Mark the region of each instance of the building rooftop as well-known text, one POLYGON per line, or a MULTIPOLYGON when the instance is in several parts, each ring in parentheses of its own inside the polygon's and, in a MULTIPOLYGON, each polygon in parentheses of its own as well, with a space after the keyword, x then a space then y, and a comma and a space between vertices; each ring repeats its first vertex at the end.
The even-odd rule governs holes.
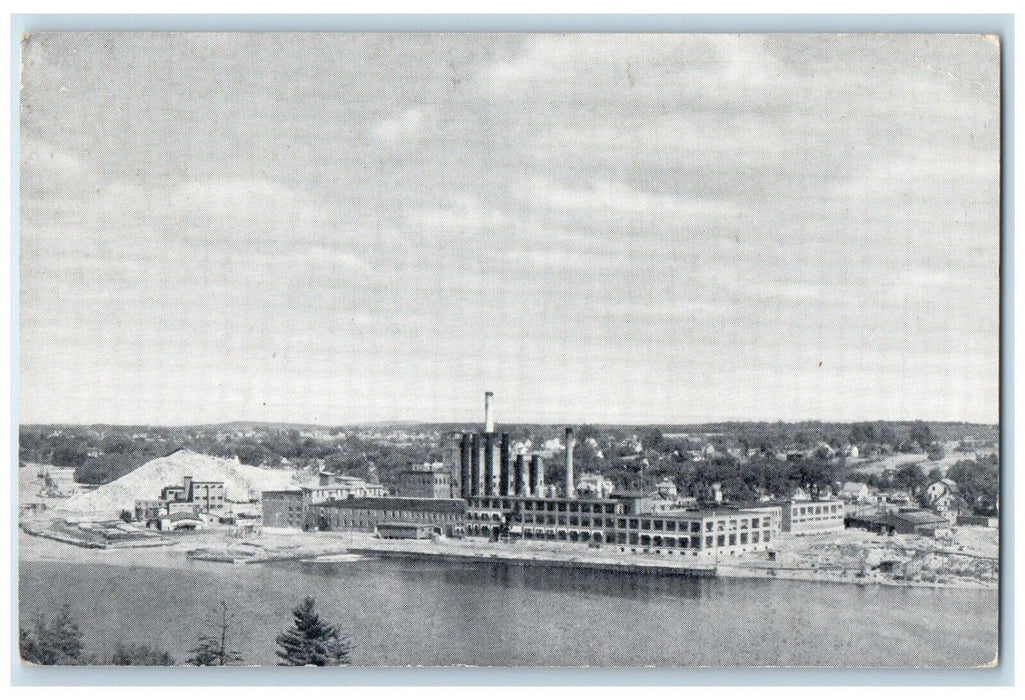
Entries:
POLYGON ((179 512, 168 515, 165 519, 175 522, 185 520, 191 520, 202 521, 199 517, 192 513, 186 512, 179 512))
POLYGON ((930 511, 914 509, 916 510, 902 510, 892 515, 896 518, 916 525, 941 524, 939 523, 948 524, 948 521, 943 517, 930 511))
POLYGON ((341 500, 332 500, 314 505, 314 507, 329 507, 351 509, 390 510, 399 510, 433 512, 465 512, 467 502, 462 499, 445 499, 398 497, 361 497, 341 500))

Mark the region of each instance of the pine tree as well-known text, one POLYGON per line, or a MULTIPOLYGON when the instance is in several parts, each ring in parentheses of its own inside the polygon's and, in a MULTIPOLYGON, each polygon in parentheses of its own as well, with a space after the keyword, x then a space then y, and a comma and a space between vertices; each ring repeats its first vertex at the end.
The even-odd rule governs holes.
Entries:
POLYGON ((215 628, 215 634, 204 634, 199 637, 198 645, 189 652, 193 655, 187 660, 188 664, 198 666, 222 666, 240 664, 243 657, 236 651, 228 648, 228 631, 234 620, 234 615, 228 613, 228 604, 223 600, 219 609, 216 613, 217 619, 210 624, 215 628))
POLYGON ((65 604, 54 619, 48 622, 42 618, 37 621, 33 632, 23 629, 18 632, 22 659, 28 662, 43 665, 74 665, 82 662, 82 637, 81 632, 71 615, 69 607, 65 604))
POLYGON ((278 635, 275 642, 282 648, 276 653, 281 660, 279 665, 288 666, 335 666, 348 664, 349 658, 350 646, 342 637, 336 626, 323 622, 315 611, 315 600, 311 597, 306 597, 304 601, 293 610, 294 626, 278 635))
POLYGON ((175 660, 168 652, 142 644, 130 644, 118 643, 110 659, 110 664, 117 666, 175 666, 175 660))

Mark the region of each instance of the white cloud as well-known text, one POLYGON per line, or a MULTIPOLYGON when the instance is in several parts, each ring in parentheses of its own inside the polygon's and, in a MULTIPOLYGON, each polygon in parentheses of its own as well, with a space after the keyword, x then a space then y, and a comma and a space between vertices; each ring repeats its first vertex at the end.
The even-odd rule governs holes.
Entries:
POLYGON ((520 195, 527 201, 537 202, 556 209, 589 212, 599 216, 610 213, 625 215, 639 215, 707 217, 719 211, 719 205, 709 201, 641 191, 622 183, 603 179, 594 180, 583 186, 569 186, 541 176, 530 179, 520 195))
POLYGON ((372 129, 372 133, 378 140, 391 145, 395 145, 416 139, 421 133, 430 117, 430 112, 413 108, 403 111, 399 116, 378 122, 372 129))
POLYGON ((460 196, 454 198, 450 204, 440 207, 427 207, 407 212, 404 216, 406 223, 413 228, 439 232, 462 233, 480 233, 492 229, 506 227, 511 223, 509 217, 503 212, 485 205, 472 197, 460 196))
POLYGON ((525 92, 535 93, 555 102, 591 101, 597 94, 610 104, 626 102, 646 102, 656 104, 685 95, 697 95, 717 101, 735 97, 739 91, 750 97, 779 93, 775 79, 782 72, 778 61, 763 50, 764 38, 756 35, 588 34, 544 35, 531 36, 524 51, 512 59, 489 66, 479 78, 485 93, 501 99, 520 99, 525 92))

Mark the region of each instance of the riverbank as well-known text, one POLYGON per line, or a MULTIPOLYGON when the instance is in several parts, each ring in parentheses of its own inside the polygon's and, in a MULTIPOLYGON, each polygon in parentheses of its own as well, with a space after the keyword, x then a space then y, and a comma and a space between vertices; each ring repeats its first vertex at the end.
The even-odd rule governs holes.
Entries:
POLYGON ((977 552, 936 553, 936 546, 917 540, 879 537, 856 531, 779 541, 772 561, 765 551, 718 561, 696 558, 622 552, 613 547, 593 549, 567 543, 517 541, 513 544, 471 539, 417 540, 384 540, 365 533, 266 533, 243 540, 228 537, 223 531, 212 530, 165 537, 161 547, 89 549, 19 532, 19 557, 24 560, 93 563, 132 566, 180 567, 185 559, 225 566, 285 561, 306 561, 347 555, 412 558, 458 561, 500 561, 525 565, 643 573, 664 576, 766 579, 910 587, 996 589, 995 562, 984 563, 994 572, 990 579, 975 577, 977 552), (906 561, 899 570, 889 566, 880 571, 881 564, 899 560, 906 561), (970 562, 961 569, 951 569, 951 560, 970 562), (916 563, 918 574, 907 575, 909 565, 916 563))

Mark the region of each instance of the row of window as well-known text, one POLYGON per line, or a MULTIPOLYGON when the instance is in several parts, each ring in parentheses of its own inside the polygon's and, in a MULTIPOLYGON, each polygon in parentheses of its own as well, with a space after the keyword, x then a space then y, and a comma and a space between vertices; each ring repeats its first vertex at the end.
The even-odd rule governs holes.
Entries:
MULTIPOLYGON (((540 524, 588 527, 597 527, 666 532, 686 532, 697 533, 702 530, 701 521, 659 518, 655 519, 643 518, 607 518, 570 515, 562 515, 535 513, 524 513, 521 517, 524 524, 540 524)), ((705 532, 722 531, 733 531, 763 528, 769 528, 773 525, 771 517, 761 516, 711 521, 704 521, 705 532)), ((498 512, 484 513, 472 511, 467 514, 470 520, 498 520, 502 517, 498 512)))
MULTIPOLYGON (((648 546, 697 550, 702 549, 702 537, 676 537, 635 533, 618 532, 613 535, 598 533, 559 530, 555 531, 536 528, 524 528, 523 535, 524 539, 554 539, 585 542, 592 541, 611 544, 648 546)), ((703 541, 704 549, 763 544, 770 542, 772 537, 771 531, 754 531, 719 535, 705 535, 703 541)))
POLYGON ((825 504, 827 505, 807 506, 792 506, 792 516, 796 517, 810 515, 818 515, 834 513, 843 513, 843 504, 825 504))
POLYGON ((583 513, 612 514, 621 513, 621 504, 615 503, 599 503, 584 501, 574 501, 528 500, 518 501, 499 498, 491 499, 475 499, 473 506, 482 509, 489 508, 508 511, 516 508, 519 503, 524 511, 536 511, 583 513))
MULTIPOLYGON (((336 527, 353 527, 366 528, 373 527, 382 521, 382 518, 368 517, 360 518, 335 514, 327 518, 327 522, 336 527)), ((405 516, 407 519, 424 522, 442 522, 450 519, 447 514, 435 513, 427 513, 417 512, 417 513, 405 516)))
POLYGON ((842 522, 844 516, 841 514, 828 514, 830 515, 814 516, 809 516, 796 519, 792 519, 792 523, 796 525, 797 524, 819 522, 829 522, 833 523, 838 522, 842 522))
MULTIPOLYGON (((333 522, 341 520, 347 522, 355 522, 356 518, 361 518, 360 523, 365 519, 369 521, 376 521, 393 519, 438 522, 458 519, 460 514, 452 513, 413 511, 358 511, 354 514, 349 515, 334 513, 328 516, 328 520, 333 522)), ((320 511, 322 515, 325 511, 320 511)))

